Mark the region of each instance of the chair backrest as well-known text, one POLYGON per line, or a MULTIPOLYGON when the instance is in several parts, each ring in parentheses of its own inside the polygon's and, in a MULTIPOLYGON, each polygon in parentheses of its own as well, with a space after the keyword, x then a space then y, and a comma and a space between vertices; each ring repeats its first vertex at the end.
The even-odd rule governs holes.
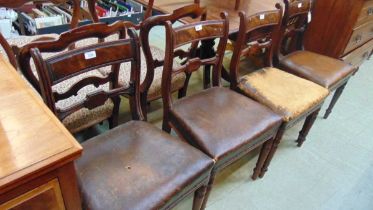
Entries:
POLYGON ((281 41, 279 42, 279 46, 278 50, 279 56, 285 55, 290 53, 296 50, 303 50, 303 42, 304 34, 307 28, 308 24, 308 16, 311 10, 312 4, 311 0, 284 0, 285 8, 284 16, 283 18, 280 36, 281 41))
POLYGON ((282 16, 282 8, 280 4, 276 4, 276 10, 261 12, 263 13, 258 13, 251 16, 246 16, 244 12, 239 12, 240 20, 240 25, 230 65, 230 72, 231 88, 235 89, 238 83, 239 77, 239 68, 241 57, 251 54, 252 52, 256 52, 260 51, 263 52, 264 64, 266 66, 273 66, 273 53, 279 38, 279 33, 281 24, 282 16))
POLYGON ((117 22, 111 25, 99 23, 83 26, 61 34, 58 40, 34 42, 31 46, 31 55, 36 65, 42 96, 45 102, 48 106, 61 120, 76 111, 84 107, 90 109, 103 105, 109 98, 113 99, 114 106, 119 106, 119 95, 125 94, 129 95, 131 108, 133 119, 143 119, 139 103, 140 60, 139 41, 136 32, 132 29, 127 29, 125 22, 117 22), (100 89, 89 95, 84 100, 75 105, 64 110, 58 110, 55 105, 59 100, 63 100, 78 94, 78 91, 89 85, 99 86, 109 83, 109 90, 107 91, 100 89), (85 77, 74 84, 62 93, 51 90, 53 86, 71 78, 106 66, 112 66, 112 71, 106 76, 91 76, 85 77), (112 42, 103 42, 67 51, 63 51, 71 44, 82 39, 91 38, 104 38, 114 33, 120 33, 120 39, 112 42), (119 87, 118 82, 118 77, 120 64, 126 62, 131 62, 131 75, 128 87, 119 87), (42 57, 41 52, 59 52, 58 54, 46 59, 42 57), (126 31, 130 38, 124 39, 126 31))
MULTIPOLYGON (((140 31, 140 35, 142 47, 145 56, 147 68, 147 73, 143 82, 141 85, 141 92, 146 94, 146 92, 150 87, 153 81, 154 77, 154 70, 158 67, 163 66, 165 60, 159 60, 154 58, 151 51, 150 42, 149 38, 151 29, 156 26, 165 25, 166 22, 169 21, 173 23, 183 18, 192 18, 198 20, 206 20, 206 9, 200 7, 198 3, 194 4, 183 7, 176 10, 171 14, 160 15, 147 18, 142 24, 140 31)), ((166 38, 166 42, 168 42, 167 37, 166 38)))
POLYGON ((213 86, 220 86, 221 76, 221 71, 224 54, 228 38, 229 28, 229 23, 226 12, 221 14, 222 19, 218 20, 212 20, 196 22, 192 24, 187 24, 173 28, 171 21, 165 21, 167 43, 166 44, 164 67, 162 77, 162 94, 164 113, 167 113, 172 106, 172 101, 171 80, 173 75, 183 73, 187 74, 187 76, 200 69, 200 67, 207 65, 211 65, 213 70, 213 86), (208 58, 200 58, 200 54, 196 53, 201 49, 196 49, 207 43, 205 42, 213 42, 217 44, 217 48, 215 56, 208 58), (183 60, 181 67, 174 67, 174 59, 177 57, 183 60), (190 48, 186 51, 180 48, 187 45, 191 45, 190 48))

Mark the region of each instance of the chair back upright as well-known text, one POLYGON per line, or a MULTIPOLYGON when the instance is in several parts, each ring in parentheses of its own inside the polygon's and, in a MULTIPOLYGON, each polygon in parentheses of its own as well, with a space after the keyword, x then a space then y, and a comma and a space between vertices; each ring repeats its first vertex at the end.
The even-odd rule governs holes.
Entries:
MULTIPOLYGON (((141 86, 141 90, 142 96, 146 102, 147 93, 153 81, 154 77, 154 72, 157 67, 162 67, 164 64, 164 60, 159 60, 154 58, 151 51, 151 47, 149 38, 151 29, 156 26, 164 25, 168 21, 173 23, 183 18, 192 18, 197 21, 206 19, 206 9, 199 6, 199 4, 193 4, 177 9, 171 14, 160 15, 147 18, 142 24, 140 31, 140 35, 142 48, 145 56, 147 68, 147 72, 144 80, 141 86)), ((166 42, 169 42, 167 38, 166 36, 166 42)))
POLYGON ((309 15, 311 11, 312 4, 311 0, 284 0, 285 9, 282 24, 280 36, 281 41, 279 43, 278 52, 278 56, 286 55, 294 51, 299 50, 304 50, 303 40, 304 42, 304 35, 306 31, 308 25, 309 15))
POLYGON ((38 74, 42 97, 49 108, 62 120, 67 116, 82 108, 87 108, 90 110, 102 105, 110 98, 114 103, 114 110, 118 110, 120 101, 119 95, 128 94, 130 101, 130 106, 133 119, 144 119, 139 104, 140 61, 139 42, 136 32, 132 29, 127 29, 125 22, 116 22, 111 25, 107 25, 103 23, 96 23, 76 28, 61 34, 58 40, 36 42, 29 46, 31 49, 31 55, 36 65, 36 69, 38 74), (109 90, 105 91, 99 88, 92 93, 88 93, 85 99, 64 110, 60 110, 56 108, 56 102, 77 95, 79 90, 89 85, 97 86, 109 84, 109 90), (57 84, 71 78, 110 65, 112 69, 107 76, 89 76, 77 82, 63 92, 53 91, 52 87, 57 84), (67 51, 66 50, 71 44, 83 39, 92 38, 97 38, 102 39, 114 33, 120 33, 120 39, 115 41, 107 42, 103 42, 67 51), (118 82, 118 77, 120 64, 126 62, 131 62, 131 75, 128 87, 119 87, 118 82), (46 59, 42 57, 41 52, 58 52, 58 54, 46 59), (129 38, 125 39, 126 33, 128 33, 129 38))
POLYGON ((173 75, 183 73, 189 75, 198 70, 203 66, 208 65, 212 66, 213 72, 213 86, 220 86, 222 64, 225 50, 228 38, 229 28, 229 23, 226 12, 221 14, 222 19, 218 20, 211 20, 196 22, 191 24, 187 24, 173 28, 172 26, 172 22, 168 20, 164 23, 166 30, 166 40, 167 40, 165 53, 166 55, 164 63, 164 67, 162 77, 162 95, 164 111, 164 115, 166 115, 172 107, 172 101, 171 80, 173 75), (201 50, 197 49, 206 42, 210 42, 213 40, 217 41, 217 46, 216 55, 210 58, 200 58, 200 54, 196 53, 201 50), (174 59, 177 57, 183 59, 182 65, 178 67, 174 67, 174 59), (186 45, 191 45, 187 51, 180 49, 186 45))
POLYGON ((263 12, 255 14, 251 16, 246 16, 244 12, 239 12, 240 20, 240 25, 230 65, 230 85, 232 89, 237 89, 237 87, 240 77, 239 67, 241 58, 245 56, 249 55, 253 52, 257 52, 259 51, 263 52, 263 62, 265 67, 269 67, 273 66, 273 60, 274 50, 279 39, 279 35, 282 17, 282 8, 280 4, 276 4, 276 10, 268 11, 263 12))

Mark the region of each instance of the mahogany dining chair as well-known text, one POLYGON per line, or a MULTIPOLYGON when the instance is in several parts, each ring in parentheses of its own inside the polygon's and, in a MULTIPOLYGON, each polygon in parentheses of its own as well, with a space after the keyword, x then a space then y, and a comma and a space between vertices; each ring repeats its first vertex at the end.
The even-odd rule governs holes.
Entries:
POLYGON ((67 96, 88 85, 99 86, 109 82, 109 89, 100 88, 87 94, 83 101, 71 106, 71 110, 64 112, 59 112, 55 108, 59 117, 83 109, 93 110, 111 101, 116 106, 119 101, 119 96, 124 94, 128 95, 133 121, 126 123, 82 143, 84 152, 81 158, 76 161, 77 175, 84 209, 170 209, 190 194, 195 194, 193 210, 200 210, 211 169, 214 163, 212 159, 191 146, 171 136, 159 129, 144 121, 140 103, 140 51, 139 40, 135 30, 127 28, 125 22, 118 22, 112 25, 94 24, 78 28, 62 34, 59 40, 40 43, 31 49, 32 56, 35 60, 41 83, 43 96, 49 107, 56 100, 67 96), (112 72, 105 77, 94 76, 80 81, 65 93, 52 93, 51 84, 62 80, 66 77, 91 71, 103 66, 112 66, 112 72), (69 45, 83 38, 96 37, 102 39, 115 31, 120 32, 120 40, 103 42, 57 54, 44 60, 39 49, 52 48, 56 50, 66 49, 69 45), (131 67, 129 87, 118 86, 119 65, 123 63, 130 63, 131 67), (122 39, 124 34, 128 34, 130 38, 122 39))
POLYGON ((354 67, 340 60, 312 52, 304 50, 303 41, 304 34, 306 31, 309 19, 308 16, 311 12, 311 8, 312 4, 311 0, 284 0, 285 7, 285 11, 281 29, 281 36, 278 49, 275 53, 275 65, 288 72, 316 83, 326 88, 331 92, 335 90, 332 100, 325 113, 324 118, 328 118, 333 108, 341 95, 349 80, 356 70, 354 67))
MULTIPOLYGON (((214 159, 215 164, 212 170, 207 192, 203 206, 205 206, 216 175, 219 171, 241 158, 257 147, 262 147, 253 176, 254 180, 257 177, 267 156, 273 139, 276 134, 281 123, 281 117, 276 114, 266 107, 250 99, 227 88, 221 87, 220 80, 220 73, 225 49, 228 37, 229 24, 226 13, 222 13, 222 19, 203 21, 187 24, 174 28, 171 21, 163 21, 166 28, 166 55, 162 79, 163 119, 163 130, 170 132, 172 127, 179 136, 214 159), (171 87, 171 77, 175 74, 185 73, 189 75, 206 65, 211 65, 213 72, 213 87, 204 90, 176 101, 172 100, 171 87), (207 40, 216 40, 217 48, 215 56, 210 58, 201 58, 198 48, 207 40), (174 66, 173 62, 176 57, 183 60, 182 66, 174 66), (190 46, 188 50, 184 50, 186 46, 190 46)), ((161 21, 163 17, 152 17, 147 20, 149 24, 161 21)))
POLYGON ((279 30, 282 18, 282 8, 280 4, 276 4, 277 9, 272 11, 263 12, 247 17, 244 12, 240 12, 240 28, 237 37, 230 65, 230 85, 231 89, 250 97, 268 107, 283 118, 283 122, 272 146, 259 177, 263 177, 286 129, 291 127, 300 121, 306 118, 302 129, 297 140, 299 147, 303 144, 317 116, 321 106, 329 92, 328 90, 314 83, 281 70, 273 67, 273 52, 279 37, 279 30), (241 74, 240 69, 249 68, 251 66, 241 66, 241 58, 252 52, 262 51, 264 68, 254 69, 252 73, 241 74))

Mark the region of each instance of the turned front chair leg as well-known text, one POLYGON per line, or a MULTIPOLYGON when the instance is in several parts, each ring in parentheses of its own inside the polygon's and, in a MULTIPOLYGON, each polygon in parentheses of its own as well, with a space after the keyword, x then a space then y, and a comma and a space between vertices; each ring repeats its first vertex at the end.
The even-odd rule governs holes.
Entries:
POLYGON ((208 198, 212 189, 213 184, 215 180, 215 172, 212 172, 210 176, 209 182, 207 186, 206 191, 201 207, 202 210, 206 208, 206 203, 207 205, 208 198))
POLYGON ((196 210, 201 210, 202 208, 201 209, 204 199, 207 190, 207 186, 201 186, 200 188, 195 191, 194 195, 193 204, 193 208, 191 209, 196 210))
POLYGON ((235 10, 238 10, 239 9, 240 1, 241 0, 236 0, 235 5, 235 10))
POLYGON ((257 163, 256 164, 256 168, 255 166, 254 171, 252 177, 253 180, 256 180, 260 173, 262 168, 263 168, 264 163, 270 151, 272 146, 273 146, 274 138, 271 139, 265 142, 262 146, 257 163))
POLYGON ((309 115, 306 119, 303 125, 302 129, 299 133, 299 134, 298 138, 296 142, 298 143, 297 146, 300 147, 301 147, 304 142, 305 141, 308 134, 316 119, 320 110, 319 108, 318 110, 317 110, 309 115))
POLYGON ((334 94, 331 102, 330 103, 328 108, 327 109, 323 118, 326 119, 327 119, 332 111, 332 110, 334 107, 336 103, 341 95, 347 84, 347 82, 338 88, 336 90, 334 94))
POLYGON ((286 123, 283 123, 279 129, 274 140, 270 151, 264 163, 263 167, 260 172, 259 177, 260 178, 262 178, 268 169, 268 167, 272 159, 285 132, 286 128, 286 123))

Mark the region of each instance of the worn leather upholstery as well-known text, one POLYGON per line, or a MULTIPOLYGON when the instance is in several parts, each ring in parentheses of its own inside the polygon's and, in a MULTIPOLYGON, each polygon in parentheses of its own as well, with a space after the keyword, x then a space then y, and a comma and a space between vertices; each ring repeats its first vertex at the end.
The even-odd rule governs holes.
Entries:
POLYGON ((190 193, 202 181, 208 179, 213 164, 213 160, 191 146, 167 134, 153 126, 145 122, 139 121, 131 121, 101 135, 87 141, 82 144, 84 151, 82 157, 76 161, 77 174, 83 200, 84 207, 92 210, 97 209, 115 210, 116 209, 127 209, 136 210, 159 209, 165 207, 169 204, 171 198, 175 199, 182 198, 188 190, 190 193))
POLYGON ((269 109, 250 99, 242 95, 223 87, 213 87, 191 96, 176 101, 172 106, 170 119, 178 131, 182 131, 186 128, 188 132, 179 132, 182 133, 190 133, 190 136, 186 137, 192 144, 200 149, 217 161, 221 160, 232 152, 240 149, 251 148, 256 143, 252 141, 267 131, 272 130, 272 135, 277 129, 281 122, 281 117, 274 113, 269 109))
POLYGON ((275 68, 263 68, 253 73, 243 76, 240 80, 238 86, 243 93, 265 105, 283 117, 283 120, 287 122, 301 115, 322 102, 327 97, 329 90, 317 84, 275 68))
POLYGON ((350 65, 339 60, 322 55, 307 51, 296 51, 286 56, 280 60, 280 67, 288 72, 316 83, 326 88, 330 89, 340 81, 353 73, 355 69, 350 65))

